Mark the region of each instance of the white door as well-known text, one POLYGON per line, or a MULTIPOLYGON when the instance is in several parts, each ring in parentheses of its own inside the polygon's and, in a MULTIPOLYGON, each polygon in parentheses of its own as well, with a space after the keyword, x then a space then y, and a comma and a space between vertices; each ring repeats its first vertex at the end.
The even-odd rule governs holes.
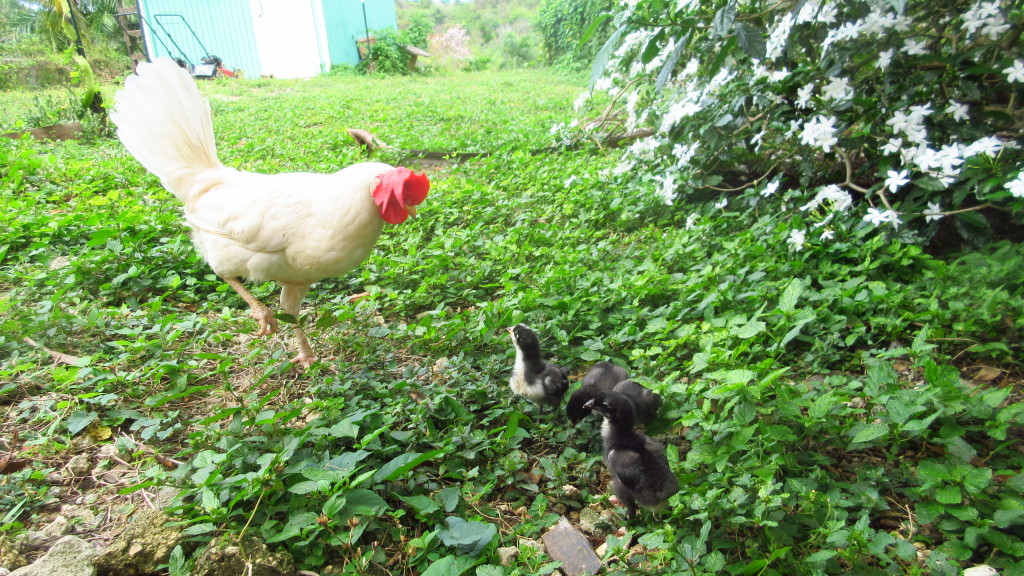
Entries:
POLYGON ((319 0, 250 0, 255 32, 261 63, 260 75, 278 78, 306 78, 316 76, 322 72, 321 42, 323 17, 315 18, 314 3, 319 5, 319 0))

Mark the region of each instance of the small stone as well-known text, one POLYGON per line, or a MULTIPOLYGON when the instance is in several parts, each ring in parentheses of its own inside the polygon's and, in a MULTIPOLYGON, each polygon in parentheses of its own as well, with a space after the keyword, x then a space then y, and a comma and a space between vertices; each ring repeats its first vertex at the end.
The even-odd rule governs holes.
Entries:
POLYGON ((47 540, 51 540, 59 538, 69 533, 70 531, 70 527, 67 519, 63 515, 58 515, 49 523, 39 531, 40 535, 47 540))
POLYGON ((147 510, 136 513, 127 527, 110 545, 95 562, 100 575, 135 576, 152 573, 158 565, 166 564, 172 551, 184 538, 182 527, 168 526, 169 517, 159 510, 147 510))
POLYGON ((510 546, 508 547, 502 547, 497 550, 500 563, 503 566, 510 566, 521 553, 517 547, 510 546))
POLYGON ((96 570, 92 562, 100 552, 90 543, 75 536, 65 536, 56 542, 45 555, 31 565, 20 568, 12 572, 10 576, 50 576, 54 575, 67 576, 96 576, 96 570))
POLYGON ((249 576, 292 576, 295 571, 294 559, 286 553, 271 553, 265 543, 251 536, 244 537, 241 542, 236 542, 237 534, 225 534, 210 543, 196 558, 195 567, 191 576, 220 576, 228 574, 245 574, 249 576))
POLYGON ((561 562, 561 570, 567 576, 577 576, 583 574, 597 574, 602 566, 601 560, 596 554, 585 537, 569 523, 563 515, 558 523, 546 532, 543 536, 543 540, 549 554, 553 560, 561 562))
POLYGON ((92 468, 91 458, 84 454, 78 454, 71 458, 63 470, 64 477, 79 478, 84 477, 88 475, 92 468))

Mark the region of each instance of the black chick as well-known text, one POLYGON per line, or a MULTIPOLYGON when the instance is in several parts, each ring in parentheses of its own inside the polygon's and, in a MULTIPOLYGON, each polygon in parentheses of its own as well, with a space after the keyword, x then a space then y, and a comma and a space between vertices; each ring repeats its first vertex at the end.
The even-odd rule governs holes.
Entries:
POLYGON ((586 403, 585 407, 598 410, 605 418, 602 433, 604 444, 604 460, 612 478, 612 489, 617 498, 627 507, 627 519, 634 519, 638 505, 655 511, 665 504, 668 498, 679 490, 679 481, 670 469, 663 445, 649 437, 634 431, 634 414, 632 402, 622 394, 612 391, 602 392, 586 403))
POLYGON ((613 389, 615 385, 629 378, 629 374, 625 369, 606 361, 601 361, 594 364, 582 380, 581 387, 570 395, 565 409, 569 420, 572 424, 576 424, 592 411, 584 408, 584 404, 595 396, 599 392, 613 389))
POLYGON ((613 390, 625 396, 633 403, 635 423, 645 426, 649 424, 656 418, 661 402, 660 396, 638 383, 628 379, 628 371, 605 361, 595 363, 584 377, 580 388, 571 394, 566 407, 566 413, 571 423, 575 424, 592 411, 584 406, 600 392, 613 390))
POLYGON ((534 331, 524 324, 518 324, 507 329, 516 348, 516 356, 510 386, 513 392, 536 403, 543 412, 544 405, 557 407, 568 388, 568 378, 561 368, 543 360, 539 341, 534 331))
POLYGON ((625 380, 616 384, 612 390, 627 397, 632 403, 634 411, 635 424, 646 426, 652 422, 656 417, 661 403, 661 398, 659 395, 640 384, 632 380, 625 380))

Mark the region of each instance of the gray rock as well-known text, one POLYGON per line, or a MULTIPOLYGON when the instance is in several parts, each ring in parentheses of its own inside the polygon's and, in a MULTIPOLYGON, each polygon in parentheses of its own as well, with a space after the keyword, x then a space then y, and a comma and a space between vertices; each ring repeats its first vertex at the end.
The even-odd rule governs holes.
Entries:
POLYGON ((579 521, 579 528, 586 533, 596 537, 603 538, 614 531, 614 526, 611 522, 611 515, 604 512, 599 512, 592 508, 584 508, 580 510, 579 521))
POLYGON ((170 519, 160 510, 147 510, 136 513, 132 521, 95 562, 100 575, 123 576, 137 576, 154 573, 159 565, 167 563, 171 552, 183 539, 182 527, 165 526, 170 519))
POLYGON ((11 576, 95 576, 97 571, 92 561, 98 556, 99 552, 91 543, 75 536, 65 536, 56 542, 45 555, 31 565, 20 568, 11 573, 11 576))
POLYGON ((248 576, 292 576, 295 571, 295 560, 286 553, 272 553, 263 542, 252 536, 246 536, 239 542, 236 534, 226 534, 211 542, 196 558, 192 576, 220 576, 230 574, 244 574, 248 576))
POLYGON ((498 548, 497 552, 499 557, 500 564, 503 566, 511 566, 520 553, 519 548, 512 546, 504 547, 498 548))
POLYGON ((62 474, 66 477, 75 478, 79 478, 87 476, 92 469, 92 463, 90 457, 84 454, 78 454, 71 458, 63 470, 62 474))

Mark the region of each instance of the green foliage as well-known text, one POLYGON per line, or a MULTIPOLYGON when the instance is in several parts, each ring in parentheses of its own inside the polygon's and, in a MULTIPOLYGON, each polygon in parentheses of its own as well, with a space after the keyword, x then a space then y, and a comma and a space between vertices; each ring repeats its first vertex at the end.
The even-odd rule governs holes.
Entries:
POLYGON ((540 10, 537 22, 537 27, 543 38, 548 64, 559 64, 575 70, 581 70, 589 67, 601 46, 606 42, 611 32, 611 21, 606 16, 611 14, 617 4, 612 0, 545 0, 540 10))
POLYGON ((594 61, 592 87, 613 92, 628 128, 650 127, 655 134, 636 144, 618 170, 623 184, 643 189, 669 204, 758 197, 770 211, 792 211, 790 243, 797 249, 826 245, 835 226, 870 225, 903 242, 923 242, 942 232, 945 243, 956 234, 979 246, 993 237, 1016 237, 1024 207, 1021 148, 1004 142, 1017 132, 1020 82, 1013 70, 1024 65, 1017 42, 1022 14, 1015 4, 966 0, 944 3, 940 12, 929 2, 872 3, 859 1, 778 3, 722 0, 711 2, 636 2, 624 4, 611 21, 615 30, 594 61), (984 6, 991 7, 992 16, 978 16, 984 6), (822 193, 833 200, 820 203, 822 193))
MULTIPOLYGON (((0 398, 7 418, 33 449, 61 453, 96 426, 119 430, 114 450, 141 473, 126 493, 168 485, 182 489, 173 509, 198 545, 225 533, 256 535, 312 570, 342 573, 549 574, 558 567, 526 545, 512 566, 500 567, 496 549, 536 538, 559 518, 587 507, 610 508, 595 421, 572 429, 506 393, 513 352, 501 328, 524 320, 538 331, 548 358, 572 371, 574 383, 595 360, 614 359, 666 398, 660 417, 647 431, 663 440, 683 489, 657 517, 644 512, 625 534, 606 537, 609 573, 692 574, 951 573, 984 561, 1009 573, 1021 569, 1022 456, 1017 449, 1024 412, 1012 375, 1021 371, 1021 246, 1005 243, 942 260, 914 245, 888 242, 861 226, 836 227, 836 240, 816 251, 788 250, 789 219, 753 201, 694 205, 691 219, 616 184, 611 173, 621 153, 584 147, 536 154, 551 143, 550 126, 569 121, 578 86, 547 71, 414 77, 356 76, 202 83, 211 103, 221 158, 228 165, 265 172, 333 170, 366 158, 343 129, 362 125, 395 147, 491 153, 467 162, 421 167, 397 150, 379 150, 375 159, 430 170, 433 188, 417 219, 385 231, 373 256, 346 277, 326 280, 313 288, 303 320, 323 360, 299 377, 288 369, 288 335, 259 341, 238 335, 253 328, 243 305, 196 255, 173 198, 113 140, 78 142, 0 141, 0 398), (1003 370, 997 379, 973 379, 973 359, 1003 370), (26 338, 75 358, 59 365, 26 338), (182 463, 173 471, 156 462, 151 450, 182 463)), ((23 532, 52 500, 43 468, 0 477, 0 529, 23 532)), ((186 574, 189 560, 181 552, 171 558, 170 572, 186 574)), ((268 302, 275 296, 266 284, 252 290, 268 302)))

